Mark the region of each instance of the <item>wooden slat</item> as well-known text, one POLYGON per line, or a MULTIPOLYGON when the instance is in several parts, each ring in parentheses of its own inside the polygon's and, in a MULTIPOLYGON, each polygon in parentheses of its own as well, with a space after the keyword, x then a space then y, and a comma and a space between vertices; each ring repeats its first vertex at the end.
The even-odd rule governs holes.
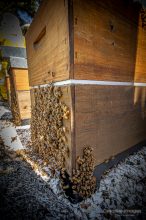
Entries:
POLYGON ((70 116, 68 120, 65 120, 64 118, 63 123, 66 128, 67 128, 68 132, 66 132, 67 142, 67 144, 69 148, 69 156, 70 157, 66 158, 66 166, 68 173, 71 173, 72 171, 72 150, 73 146, 72 145, 73 137, 72 128, 73 124, 72 105, 72 101, 71 97, 72 93, 72 88, 69 86, 63 86, 65 87, 61 87, 61 88, 63 95, 61 99, 62 103, 63 102, 69 107, 70 111, 70 116))
POLYGON ((91 1, 89 0, 74 0, 74 55, 75 59, 74 72, 74 78, 77 79, 103 80, 114 81, 134 81, 135 60, 137 45, 137 36, 138 14, 138 9, 136 9, 132 3, 129 4, 124 1, 119 0, 117 1, 110 1, 106 0, 102 1, 96 0, 91 1))
POLYGON ((139 82, 146 83, 146 28, 142 28, 142 24, 141 17, 140 15, 139 21, 139 25, 138 34, 137 43, 136 60, 135 70, 135 74, 134 78, 135 82, 139 82))
POLYGON ((19 89, 19 91, 24 90, 29 90, 29 83, 28 74, 28 70, 26 69, 12 69, 12 73, 14 78, 15 78, 15 88, 18 92, 19 89))
POLYGON ((64 80, 69 78, 69 49, 68 16, 68 8, 67 1, 61 0, 44 0, 35 17, 27 33, 26 38, 27 47, 28 65, 29 69, 30 85, 32 86, 47 83, 53 80, 54 81, 64 80), (55 76, 52 76, 51 72, 55 73, 55 76))
POLYGON ((135 97, 137 94, 137 89, 139 88, 120 86, 79 86, 79 85, 75 87, 75 121, 76 125, 75 129, 76 145, 76 158, 78 155, 82 155, 82 151, 84 147, 89 145, 94 148, 95 163, 96 165, 102 163, 106 159, 123 151, 133 146, 146 138, 146 116, 145 107, 143 104, 146 100, 146 95, 144 96, 146 88, 139 87, 140 91, 135 102, 135 97))
POLYGON ((8 76, 6 76, 6 87, 9 94, 10 92, 10 77, 8 76))
POLYGON ((19 105, 20 115, 21 120, 26 119, 30 119, 31 117, 31 108, 30 95, 30 91, 17 91, 17 97, 19 105))

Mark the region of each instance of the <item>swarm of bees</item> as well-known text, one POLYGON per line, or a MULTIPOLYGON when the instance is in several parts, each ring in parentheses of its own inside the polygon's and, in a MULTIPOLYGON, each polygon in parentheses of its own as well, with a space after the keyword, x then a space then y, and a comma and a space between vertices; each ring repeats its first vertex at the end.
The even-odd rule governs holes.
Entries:
POLYGON ((141 15, 142 25, 143 29, 146 25, 146 9, 142 8, 141 11, 141 15))
POLYGON ((19 111, 17 100, 15 93, 14 94, 13 90, 11 90, 11 111, 12 109, 13 120, 16 126, 17 124, 17 126, 21 125, 21 121, 19 111))
MULTIPOLYGON (((65 164, 65 160, 69 154, 69 149, 67 144, 67 140, 66 133, 67 129, 64 125, 64 120, 68 120, 70 115, 69 109, 67 105, 61 101, 62 93, 60 87, 55 87, 51 84, 46 87, 42 88, 33 89, 34 98, 34 102, 32 106, 31 129, 31 136, 32 146, 34 150, 43 160, 45 164, 51 166, 55 170, 60 170, 62 174, 63 179, 66 179, 65 172, 66 174, 65 164)), ((82 197, 88 197, 94 192, 96 183, 95 178, 93 175, 94 163, 92 152, 92 147, 86 147, 83 151, 83 158, 78 157, 77 160, 78 169, 73 170, 73 175, 70 179, 71 183, 69 187, 68 183, 66 184, 62 184, 63 189, 65 190, 72 186, 73 191, 78 194, 82 197)))
POLYGON ((56 168, 60 169, 65 166, 65 159, 68 154, 68 150, 67 139, 65 135, 66 129, 63 124, 63 120, 69 118, 69 108, 59 99, 63 96, 60 87, 54 87, 50 84, 48 87, 33 89, 34 97, 34 103, 32 107, 31 130, 32 138, 32 145, 37 153, 41 156, 45 163, 51 165, 56 168))
POLYGON ((15 141, 16 139, 17 141, 17 136, 13 137, 11 137, 11 143, 15 141))
POLYGON ((94 165, 94 159, 92 153, 93 149, 89 146, 87 147, 85 147, 83 151, 83 156, 82 158, 78 156, 76 160, 77 162, 78 168, 75 170, 73 170, 73 174, 72 181, 73 185, 72 187, 76 194, 76 191, 81 197, 86 198, 90 196, 95 190, 96 184, 96 179, 93 175, 94 165))

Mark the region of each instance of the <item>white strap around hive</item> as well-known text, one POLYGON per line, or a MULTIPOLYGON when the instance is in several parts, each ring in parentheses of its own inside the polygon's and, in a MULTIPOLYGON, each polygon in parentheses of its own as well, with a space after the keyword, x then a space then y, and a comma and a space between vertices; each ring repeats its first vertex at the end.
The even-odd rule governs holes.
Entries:
MULTIPOLYGON (((104 85, 119 86, 141 86, 146 87, 146 83, 142 83, 130 82, 125 82, 109 81, 103 81, 87 80, 77 80, 71 79, 69 80, 68 80, 56 82, 53 83, 54 86, 58 86, 73 85, 104 85)), ((36 86, 32 86, 31 88, 46 87, 50 84, 43 84, 45 85, 36 86)))

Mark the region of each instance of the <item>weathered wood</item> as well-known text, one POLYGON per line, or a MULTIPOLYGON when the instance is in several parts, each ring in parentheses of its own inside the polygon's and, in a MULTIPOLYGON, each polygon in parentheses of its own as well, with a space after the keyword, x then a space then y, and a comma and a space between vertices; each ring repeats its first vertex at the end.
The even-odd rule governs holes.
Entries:
POLYGON ((13 115, 14 121, 17 124, 15 125, 20 125, 22 120, 27 119, 28 119, 31 117, 30 110, 31 106, 30 99, 30 93, 28 77, 28 70, 26 69, 11 68, 9 71, 11 88, 10 87, 11 99, 11 107, 13 115))
MULTIPOLYGON (((81 155, 83 150, 83 146, 92 146, 94 150, 95 162, 96 165, 101 163, 108 158, 117 154, 140 142, 146 138, 146 117, 145 106, 142 105, 142 100, 141 98, 142 94, 137 98, 137 102, 134 102, 135 89, 138 89, 133 87, 117 86, 79 86, 79 85, 75 87, 75 120, 76 126, 75 128, 76 156, 81 155)), ((144 92, 146 91, 144 87, 140 89, 144 92)), ((143 103, 146 99, 146 95, 143 101, 143 103)))
MULTIPOLYGON (((69 120, 64 120, 64 126, 67 128, 68 132, 66 132, 68 142, 69 150, 69 157, 66 161, 66 167, 69 173, 72 174, 72 168, 76 168, 76 160, 77 156, 82 156, 83 151, 84 147, 89 146, 93 147, 93 152, 95 159, 95 165, 97 165, 129 148, 146 139, 146 132, 145 134, 146 126, 146 115, 145 108, 144 104, 146 99, 146 87, 118 86, 109 86, 77 85, 75 86, 67 86, 61 87, 63 94, 61 100, 69 107, 70 111, 70 116, 69 120)), ((33 106, 36 103, 32 102, 33 106)))
POLYGON ((26 69, 12 69, 12 73, 15 80, 15 87, 17 91, 25 90, 29 90, 29 85, 28 70, 26 69))
POLYGON ((20 112, 20 116, 21 120, 27 119, 31 118, 31 110, 30 95, 30 91, 17 91, 17 95, 19 106, 20 112))
POLYGON ((137 41, 137 47, 136 56, 135 73, 134 78, 135 82, 146 83, 146 28, 142 27, 142 22, 141 17, 140 15, 139 20, 138 34, 137 41))
POLYGON ((92 2, 88 0, 84 1, 83 0, 61 1, 44 0, 41 5, 27 33, 26 37, 28 61, 30 80, 30 84, 31 86, 49 83, 50 82, 71 79, 82 79, 112 81, 131 81, 138 80, 138 74, 142 75, 140 82, 143 80, 144 74, 144 63, 145 47, 143 31, 139 31, 138 27, 139 23, 139 16, 140 8, 132 1, 126 2, 122 0, 115 1, 103 0, 105 1, 93 0, 92 2))
POLYGON ((43 84, 53 81, 65 80, 65 79, 69 78, 69 73, 70 69, 69 62, 69 43, 68 20, 68 5, 66 0, 54 0, 56 1, 48 0, 44 0, 41 5, 36 16, 29 29, 26 36, 27 49, 28 59, 28 63, 30 79, 30 86, 36 85, 43 84))
MULTIPOLYGON (((58 81, 70 79, 78 79, 114 81, 131 82, 145 82, 145 65, 144 61, 145 53, 145 32, 139 24, 139 16, 140 8, 132 0, 128 1, 119 0, 116 2, 113 0, 106 0, 102 1, 96 0, 91 1, 85 0, 60 1, 44 0, 33 21, 26 36, 28 60, 30 82, 31 86, 43 84, 46 84, 52 81, 58 81)), ((90 145, 95 145, 96 160, 96 164, 100 163, 111 154, 116 154, 124 150, 140 141, 144 139, 144 122, 140 114, 145 114, 140 108, 144 109, 145 92, 138 88, 121 86, 76 86, 71 87, 69 91, 65 90, 66 87, 62 87, 64 91, 65 102, 70 106, 71 110, 70 132, 68 138, 70 142, 71 157, 67 167, 76 166, 76 156, 81 153, 83 146, 83 142, 90 145), (83 124, 81 120, 85 120, 83 124)), ((33 100, 33 93, 32 96, 32 105, 34 105, 33 100)))
POLYGON ((67 139, 67 143, 69 150, 69 156, 70 157, 66 158, 66 166, 68 173, 72 173, 73 163, 74 162, 72 162, 74 158, 73 157, 72 152, 74 147, 73 143, 74 139, 73 137, 74 133, 73 131, 74 121, 73 114, 73 110, 72 106, 74 102, 73 102, 72 98, 73 98, 72 96, 73 88, 69 86, 63 86, 65 87, 61 87, 62 94, 63 94, 61 98, 61 101, 67 105, 69 107, 70 111, 70 115, 68 120, 63 120, 63 124, 65 128, 66 127, 67 130, 66 135, 67 139))
POLYGON ((128 5, 124 5, 122 1, 109 1, 105 0, 103 1, 95 0, 91 1, 87 0, 86 1, 82 0, 78 1, 74 0, 74 55, 75 59, 74 64, 74 78, 77 79, 103 80, 114 81, 133 81, 135 68, 135 64, 137 44, 137 37, 138 15, 139 10, 135 8, 132 4, 128 5))

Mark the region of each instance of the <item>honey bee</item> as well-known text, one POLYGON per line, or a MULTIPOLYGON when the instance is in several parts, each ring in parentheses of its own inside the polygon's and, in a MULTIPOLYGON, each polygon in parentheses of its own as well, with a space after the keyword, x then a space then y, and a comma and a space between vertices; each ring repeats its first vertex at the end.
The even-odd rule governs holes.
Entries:
POLYGON ((76 160, 79 166, 78 173, 77 170, 73 170, 72 182, 73 184, 73 190, 77 192, 80 196, 85 197, 85 198, 89 196, 94 192, 96 184, 96 179, 93 175, 94 163, 92 152, 94 150, 90 147, 85 147, 83 150, 83 157, 82 159, 79 155, 76 160))
POLYGON ((61 102, 60 98, 61 98, 63 94, 60 87, 54 87, 53 84, 49 84, 48 87, 41 88, 41 87, 37 88, 34 92, 34 99, 35 101, 32 106, 31 132, 32 146, 33 148, 42 158, 45 162, 47 159, 47 164, 52 164, 55 168, 59 170, 65 166, 65 160, 69 151, 67 144, 67 139, 65 135, 66 130, 64 126, 63 120, 68 118, 69 113, 69 109, 66 104, 61 102))

